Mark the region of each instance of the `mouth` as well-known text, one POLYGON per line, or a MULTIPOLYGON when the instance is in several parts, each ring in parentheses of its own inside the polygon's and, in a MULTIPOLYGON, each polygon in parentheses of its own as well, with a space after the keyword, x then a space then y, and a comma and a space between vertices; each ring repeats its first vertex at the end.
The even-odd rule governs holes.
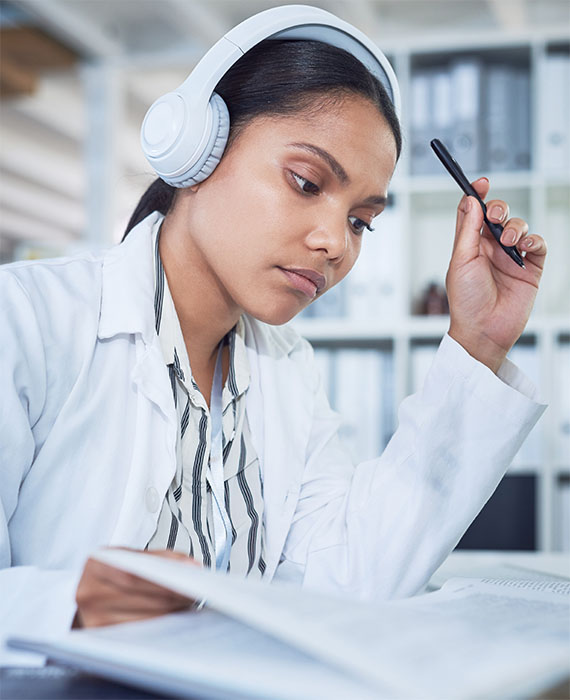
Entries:
POLYGON ((279 268, 285 275, 294 287, 312 299, 321 291, 326 287, 326 278, 321 274, 312 269, 290 268, 279 268))

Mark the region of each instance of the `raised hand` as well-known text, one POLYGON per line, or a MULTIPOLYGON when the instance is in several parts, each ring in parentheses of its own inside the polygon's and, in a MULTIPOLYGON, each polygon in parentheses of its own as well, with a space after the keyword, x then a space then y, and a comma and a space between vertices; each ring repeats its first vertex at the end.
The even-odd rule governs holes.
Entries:
MULTIPOLYGON (((524 330, 534 303, 546 257, 546 245, 540 235, 528 233, 528 225, 523 219, 510 217, 508 204, 500 199, 486 202, 488 220, 501 223, 504 227, 502 242, 506 245, 516 245, 525 256, 525 269, 518 266, 499 246, 484 224, 482 210, 475 198, 464 196, 458 206, 454 246, 446 280, 450 309, 450 336, 458 342, 474 357, 496 372, 510 349, 524 330)), ((484 200, 489 190, 489 182, 485 177, 471 184, 484 200)))

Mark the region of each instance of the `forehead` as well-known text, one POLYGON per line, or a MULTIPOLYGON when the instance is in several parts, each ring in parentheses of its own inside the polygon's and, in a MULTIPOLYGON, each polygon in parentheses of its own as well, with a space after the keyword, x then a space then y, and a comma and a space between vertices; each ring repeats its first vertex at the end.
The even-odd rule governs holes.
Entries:
POLYGON ((317 98, 302 111, 289 115, 264 115, 254 118, 243 130, 237 139, 246 148, 261 148, 265 152, 284 148, 289 144, 303 141, 313 144, 331 153, 342 165, 350 175, 356 172, 366 170, 377 177, 383 172, 389 179, 396 163, 396 144, 392 131, 386 120, 375 105, 367 99, 357 96, 346 96, 341 99, 317 98))

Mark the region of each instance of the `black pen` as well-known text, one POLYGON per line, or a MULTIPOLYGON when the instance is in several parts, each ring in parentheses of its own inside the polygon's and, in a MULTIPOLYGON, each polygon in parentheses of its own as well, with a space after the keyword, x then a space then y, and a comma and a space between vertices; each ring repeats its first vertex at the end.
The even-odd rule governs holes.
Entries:
POLYGON ((475 197, 479 203, 482 209, 485 222, 490 231, 501 247, 520 267, 525 268, 522 256, 515 246, 505 246, 500 240, 503 229, 502 224, 490 222, 487 217, 487 209, 485 204, 470 183, 459 165, 439 139, 433 139, 430 143, 432 148, 446 169, 462 190, 466 195, 475 197))

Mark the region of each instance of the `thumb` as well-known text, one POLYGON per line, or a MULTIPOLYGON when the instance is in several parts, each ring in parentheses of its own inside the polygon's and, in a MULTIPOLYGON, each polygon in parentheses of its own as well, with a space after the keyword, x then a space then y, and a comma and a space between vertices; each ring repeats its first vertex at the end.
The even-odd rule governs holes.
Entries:
POLYGON ((478 202, 473 196, 463 197, 459 205, 455 237, 453 251, 454 255, 458 254, 463 258, 468 260, 478 256, 481 236, 481 229, 483 225, 483 213, 481 207, 478 202))

